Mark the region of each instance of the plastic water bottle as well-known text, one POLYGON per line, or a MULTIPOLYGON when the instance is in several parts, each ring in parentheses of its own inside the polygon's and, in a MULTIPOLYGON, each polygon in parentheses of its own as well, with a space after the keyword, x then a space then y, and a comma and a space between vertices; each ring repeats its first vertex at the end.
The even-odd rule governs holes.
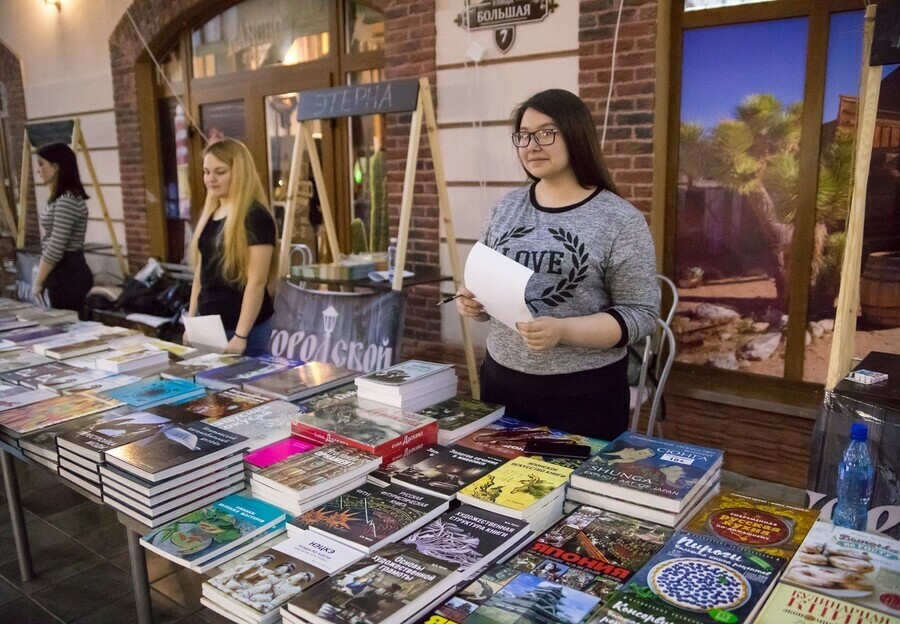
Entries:
POLYGON ((837 501, 833 514, 834 525, 866 532, 869 502, 872 493, 874 477, 874 469, 867 445, 868 430, 865 423, 853 423, 851 429, 851 440, 838 467, 837 490, 837 501))
POLYGON ((390 238, 389 245, 387 251, 387 272, 389 280, 393 280, 395 268, 397 248, 397 238, 390 238))

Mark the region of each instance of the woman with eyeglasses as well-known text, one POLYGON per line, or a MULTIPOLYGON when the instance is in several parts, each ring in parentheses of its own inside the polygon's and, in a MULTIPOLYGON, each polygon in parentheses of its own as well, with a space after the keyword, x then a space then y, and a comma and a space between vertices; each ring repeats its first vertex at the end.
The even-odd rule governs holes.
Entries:
POLYGON ((627 429, 629 405, 626 346, 642 339, 654 329, 659 306, 654 247, 645 218, 633 205, 619 197, 602 156, 594 122, 587 107, 577 96, 565 90, 551 89, 536 94, 514 109, 512 141, 531 184, 508 193, 493 206, 483 228, 481 242, 535 271, 526 288, 526 302, 536 320, 517 324, 517 332, 489 317, 471 291, 461 286, 455 303, 461 316, 491 322, 485 360, 481 368, 482 400, 504 404, 509 416, 609 441, 627 429))

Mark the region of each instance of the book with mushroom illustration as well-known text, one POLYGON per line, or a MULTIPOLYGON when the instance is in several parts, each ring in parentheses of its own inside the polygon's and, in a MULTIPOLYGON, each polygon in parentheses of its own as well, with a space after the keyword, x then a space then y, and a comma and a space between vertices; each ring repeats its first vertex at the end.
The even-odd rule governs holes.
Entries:
POLYGON ((835 526, 825 521, 816 521, 782 576, 782 582, 882 612, 896 617, 900 614, 900 542, 887 536, 857 531, 835 526))
POLYGON ((605 608, 613 614, 623 614, 644 621, 662 621, 685 624, 723 622, 734 624, 752 621, 774 585, 786 562, 784 558, 732 544, 716 539, 679 531, 619 590, 606 601, 605 608))

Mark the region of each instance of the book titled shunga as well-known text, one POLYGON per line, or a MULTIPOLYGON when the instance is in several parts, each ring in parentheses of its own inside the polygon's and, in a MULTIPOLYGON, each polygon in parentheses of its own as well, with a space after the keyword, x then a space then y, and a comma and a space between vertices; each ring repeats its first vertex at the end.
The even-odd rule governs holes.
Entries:
POLYGON ((630 501, 634 503, 678 513, 721 467, 723 451, 629 432, 624 432, 597 455, 588 460, 572 474, 571 485, 576 488, 630 501))

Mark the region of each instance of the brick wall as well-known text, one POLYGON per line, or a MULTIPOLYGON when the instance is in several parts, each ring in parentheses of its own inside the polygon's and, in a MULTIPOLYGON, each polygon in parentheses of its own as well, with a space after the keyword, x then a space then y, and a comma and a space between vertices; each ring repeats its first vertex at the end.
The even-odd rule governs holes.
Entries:
MULTIPOLYGON (((0 80, 5 86, 7 97, 8 113, 7 126, 9 134, 11 158, 12 162, 8 163, 10 172, 15 179, 14 183, 17 188, 21 178, 24 126, 27 117, 21 68, 19 58, 0 42, 0 80)), ((28 200, 26 218, 26 245, 39 244, 39 230, 34 189, 33 176, 29 176, 27 183, 28 200)), ((15 205, 11 208, 17 214, 19 208, 15 205)))

